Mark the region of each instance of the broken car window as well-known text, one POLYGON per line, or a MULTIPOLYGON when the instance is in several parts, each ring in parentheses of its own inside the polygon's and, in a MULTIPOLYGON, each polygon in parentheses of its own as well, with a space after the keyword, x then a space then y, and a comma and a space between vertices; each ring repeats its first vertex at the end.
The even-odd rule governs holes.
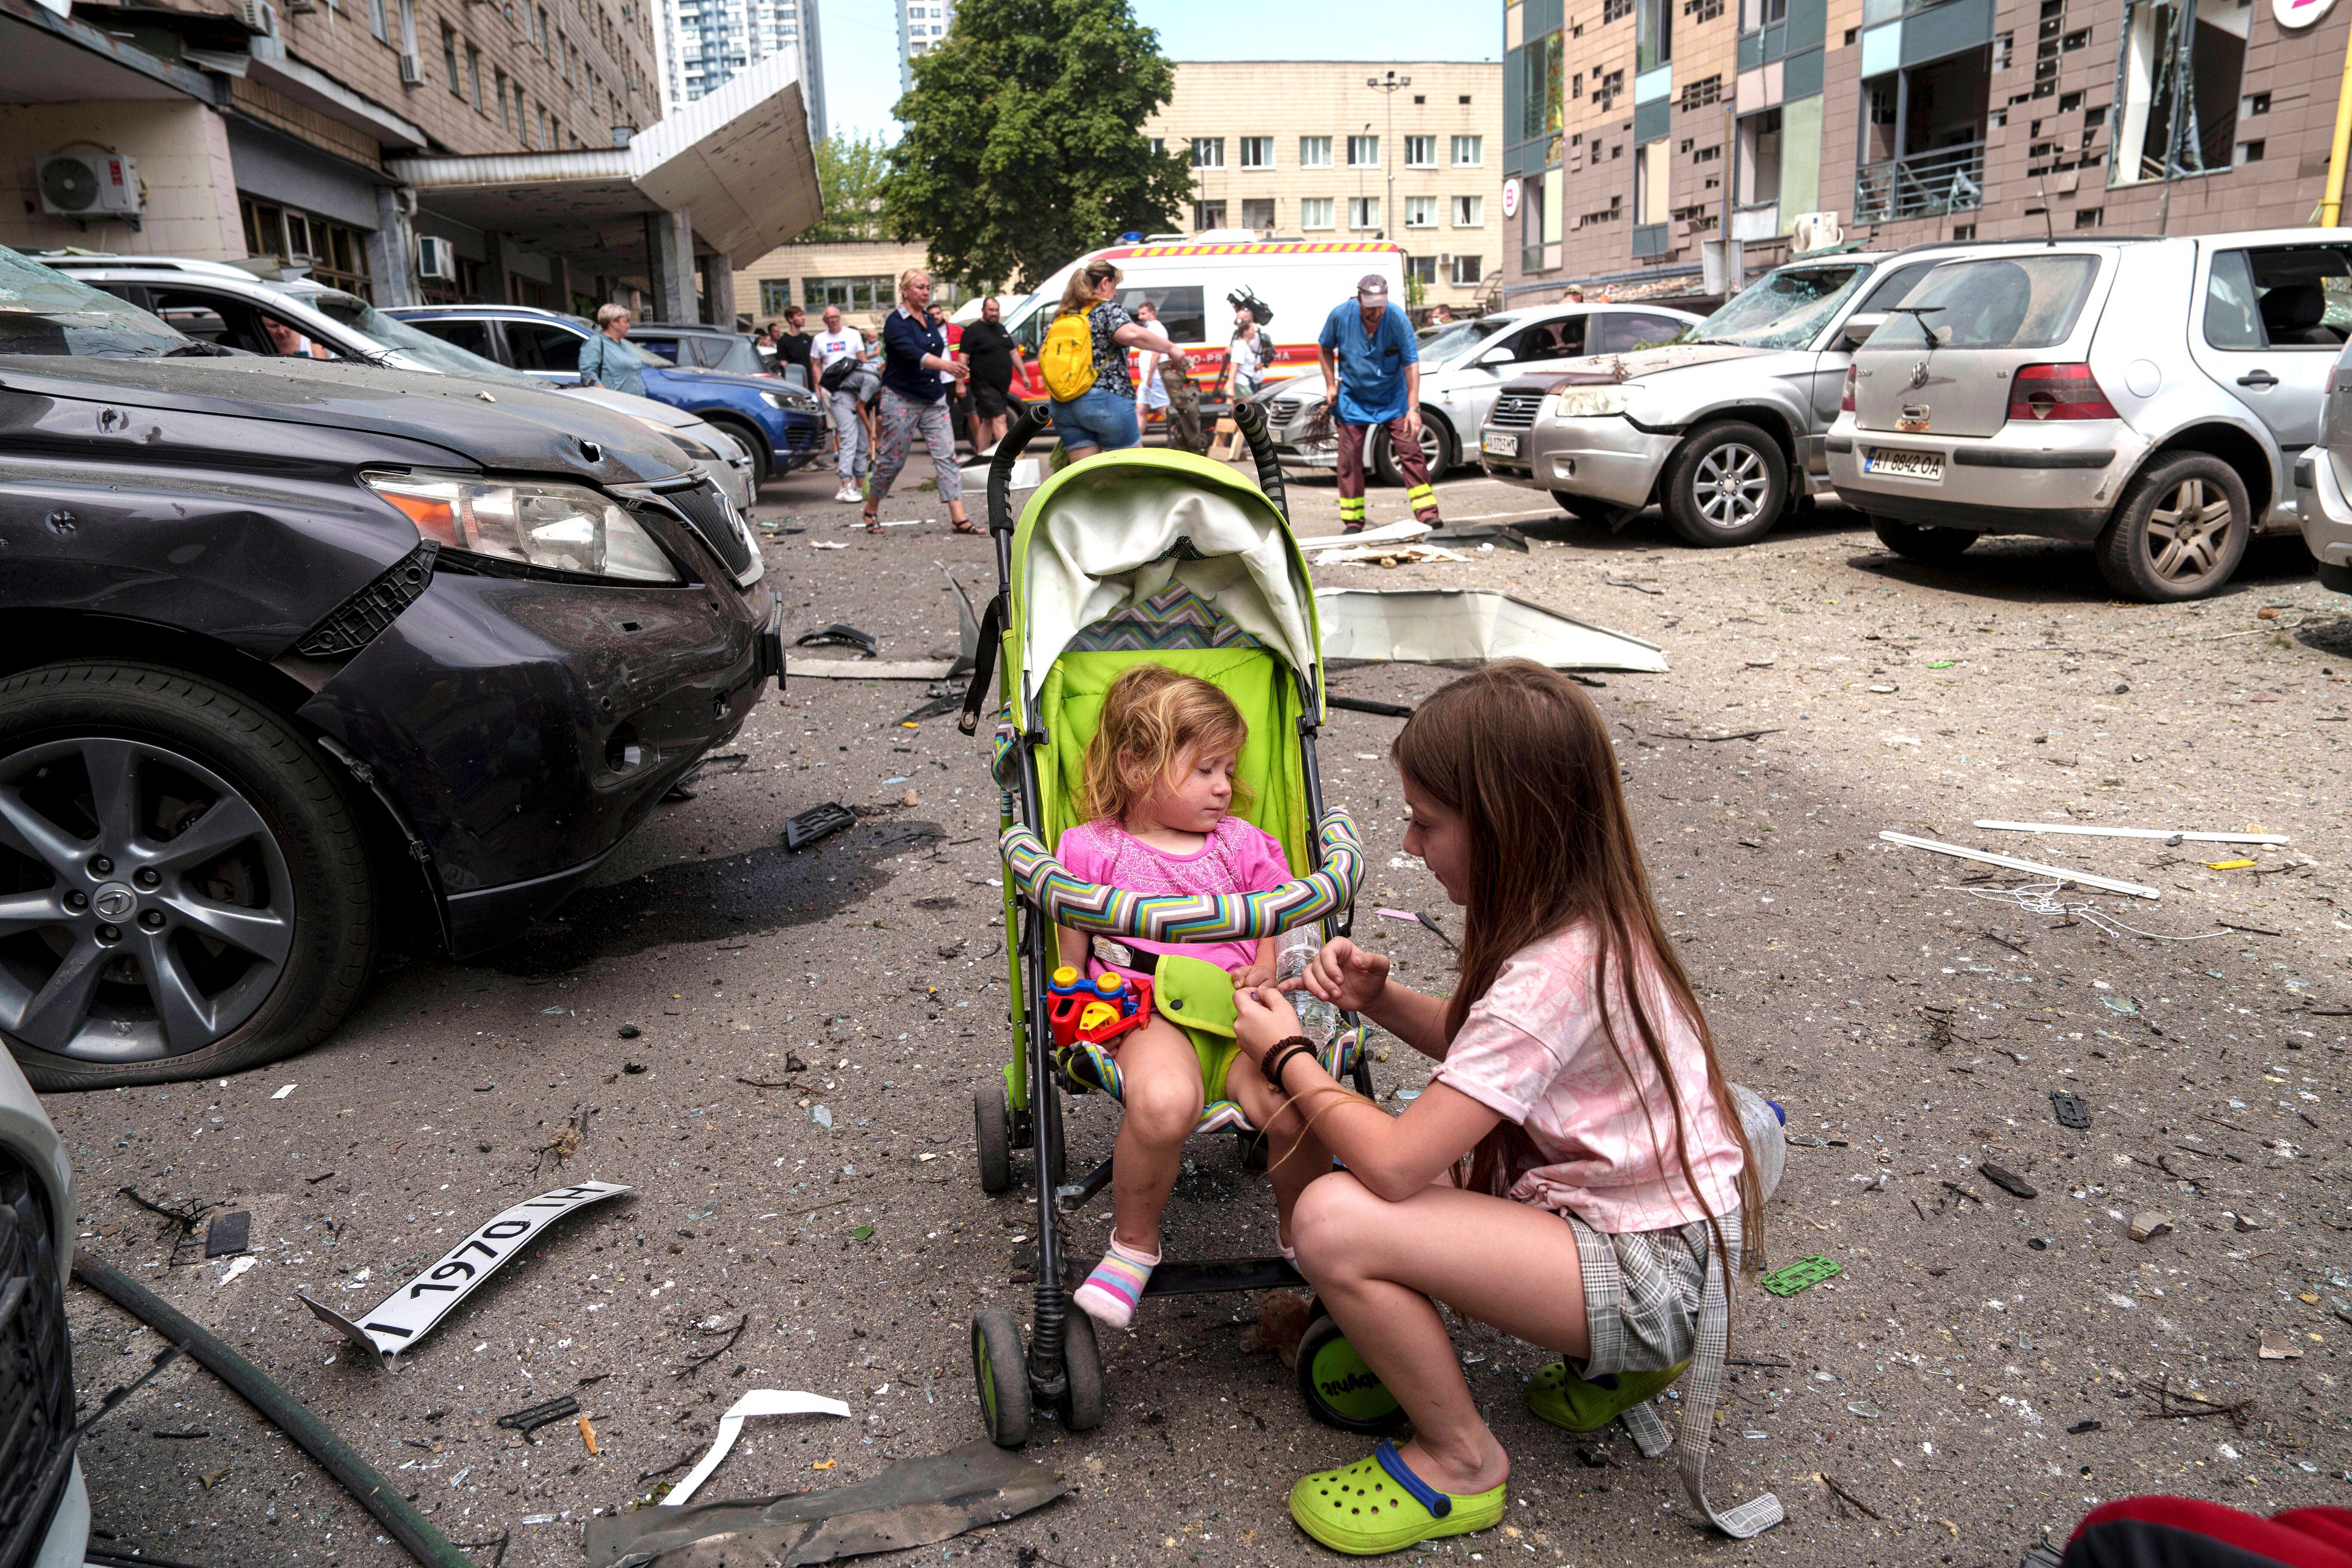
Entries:
POLYGON ((0 246, 0 353, 101 357, 152 357, 184 352, 211 352, 148 311, 0 246))
POLYGON ((1871 268, 1866 265, 1851 265, 1782 268, 1757 281, 1691 331, 1687 342, 1728 344, 1763 349, 1794 349, 1809 346, 1871 268))

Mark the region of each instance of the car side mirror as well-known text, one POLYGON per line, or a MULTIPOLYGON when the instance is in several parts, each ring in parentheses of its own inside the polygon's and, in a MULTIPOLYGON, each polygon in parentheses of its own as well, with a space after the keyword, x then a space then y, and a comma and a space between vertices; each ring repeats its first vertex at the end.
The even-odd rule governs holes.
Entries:
POLYGON ((1476 363, 1481 366, 1494 366, 1513 363, 1515 357, 1512 350, 1507 346, 1496 346, 1481 354, 1476 363))
POLYGON ((1839 333, 1839 345, 1849 349, 1859 348, 1887 319, 1887 312, 1862 311, 1849 317, 1839 333))

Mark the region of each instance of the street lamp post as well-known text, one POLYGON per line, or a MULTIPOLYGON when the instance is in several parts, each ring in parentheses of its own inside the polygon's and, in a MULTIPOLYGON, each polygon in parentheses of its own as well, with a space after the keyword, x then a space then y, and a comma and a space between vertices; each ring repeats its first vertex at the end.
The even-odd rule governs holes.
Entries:
POLYGON ((1387 205, 1381 232, 1384 238, 1386 226, 1395 222, 1394 161, 1396 152, 1393 131, 1394 93, 1412 85, 1410 76, 1401 76, 1391 68, 1381 77, 1368 79, 1368 86, 1387 95, 1388 101, 1386 144, 1383 149, 1383 165, 1387 172, 1387 205))

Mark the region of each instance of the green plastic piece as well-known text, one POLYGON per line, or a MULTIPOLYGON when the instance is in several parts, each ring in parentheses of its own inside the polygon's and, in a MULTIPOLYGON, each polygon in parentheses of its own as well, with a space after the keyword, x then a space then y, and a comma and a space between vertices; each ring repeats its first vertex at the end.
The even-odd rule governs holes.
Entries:
POLYGON ((1760 1284, 1767 1292, 1779 1297, 1789 1297, 1843 1273, 1843 1267, 1824 1256, 1812 1255, 1763 1277, 1760 1284))
POLYGON ((1637 1373, 1608 1374, 1591 1382, 1573 1373, 1563 1363, 1554 1363, 1531 1381, 1525 1400, 1530 1412, 1549 1423, 1574 1432, 1598 1431, 1628 1409, 1654 1396, 1676 1381, 1689 1364, 1685 1361, 1664 1369, 1637 1373))

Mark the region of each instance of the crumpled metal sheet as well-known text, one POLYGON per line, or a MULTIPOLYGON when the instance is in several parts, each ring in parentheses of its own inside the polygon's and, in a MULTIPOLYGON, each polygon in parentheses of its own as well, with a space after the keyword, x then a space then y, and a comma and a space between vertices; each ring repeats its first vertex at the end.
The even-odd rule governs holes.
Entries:
POLYGON ((1329 589, 1317 592, 1324 658, 1328 661, 1352 660, 1434 663, 1524 658, 1554 668, 1665 673, 1669 664, 1659 646, 1587 624, 1514 596, 1489 590, 1453 589, 1359 590, 1329 589))
POLYGON ((772 1498, 697 1503, 679 1508, 649 1508, 590 1521, 584 1545, 588 1568, 794 1568, 930 1544, 1039 1509, 1068 1490, 1058 1472, 982 1439, 940 1455, 900 1460, 874 1479, 858 1485, 772 1498))

